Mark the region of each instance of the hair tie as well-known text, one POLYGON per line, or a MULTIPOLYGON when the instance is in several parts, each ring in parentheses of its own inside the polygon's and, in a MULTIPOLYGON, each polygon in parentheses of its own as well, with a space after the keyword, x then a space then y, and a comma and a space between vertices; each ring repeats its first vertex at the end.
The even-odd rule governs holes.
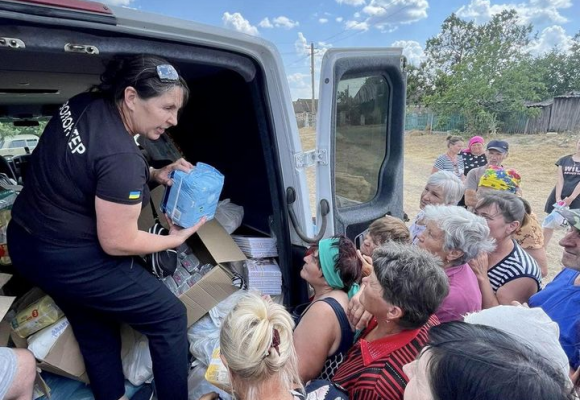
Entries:
POLYGON ((273 336, 272 343, 269 348, 266 352, 263 358, 269 357, 270 353, 270 349, 273 348, 275 349, 279 357, 280 355, 279 346, 281 342, 279 331, 275 328, 273 328, 273 336))
POLYGON ((271 347, 273 347, 276 351, 278 354, 279 357, 280 355, 279 349, 280 341, 280 336, 279 331, 275 328, 273 328, 273 339, 271 347))

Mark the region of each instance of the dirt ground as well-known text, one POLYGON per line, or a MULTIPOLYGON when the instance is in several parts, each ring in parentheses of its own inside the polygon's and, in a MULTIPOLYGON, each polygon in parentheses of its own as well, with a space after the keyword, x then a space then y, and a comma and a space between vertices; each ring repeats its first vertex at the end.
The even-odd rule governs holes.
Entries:
MULTIPOLYGON (((522 188, 524 197, 529 201, 539 220, 543 220, 545 216, 543 209, 547 197, 555 184, 556 168, 554 164, 557 159, 564 155, 574 153, 577 136, 563 134, 559 135, 499 135, 495 138, 507 140, 510 144, 510 155, 504 164, 509 167, 517 169, 522 177, 522 188)), ((419 131, 406 132, 405 143, 404 194, 404 210, 412 220, 419 211, 419 200, 420 194, 429 175, 434 161, 437 156, 445 152, 445 134, 425 134, 419 131)), ((561 268, 561 248, 558 243, 565 231, 556 231, 549 245, 547 252, 549 263, 549 276, 543 279, 545 283, 551 281, 561 268)), ((315 148, 315 132, 313 128, 304 128, 300 131, 304 151, 315 148)), ((311 196, 311 204, 314 208, 315 178, 315 168, 310 168, 307 172, 311 196)))

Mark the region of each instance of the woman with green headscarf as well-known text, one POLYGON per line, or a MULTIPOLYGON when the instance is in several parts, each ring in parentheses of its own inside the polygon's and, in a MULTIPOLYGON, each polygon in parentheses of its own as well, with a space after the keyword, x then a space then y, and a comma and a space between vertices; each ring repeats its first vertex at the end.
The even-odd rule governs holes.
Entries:
POLYGON ((317 245, 310 248, 304 258, 305 263, 300 273, 301 277, 312 287, 314 294, 312 301, 308 304, 305 310, 298 315, 294 338, 295 346, 298 357, 300 377, 304 383, 312 379, 331 379, 339 365, 344 359, 354 340, 354 332, 348 321, 346 313, 349 299, 359 290, 359 283, 362 276, 362 266, 356 251, 356 247, 352 241, 342 235, 322 240, 317 245))

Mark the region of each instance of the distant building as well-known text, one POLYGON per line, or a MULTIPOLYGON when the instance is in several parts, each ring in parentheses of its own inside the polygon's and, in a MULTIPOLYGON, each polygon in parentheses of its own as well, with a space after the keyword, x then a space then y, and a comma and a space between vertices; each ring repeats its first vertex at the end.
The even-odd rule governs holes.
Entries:
MULTIPOLYGON (((316 123, 316 115, 312 108, 312 99, 298 99, 293 102, 293 107, 295 115, 299 128, 308 127, 315 127, 316 123)), ((319 109, 318 108, 318 101, 319 100, 315 99, 315 110, 319 109)))

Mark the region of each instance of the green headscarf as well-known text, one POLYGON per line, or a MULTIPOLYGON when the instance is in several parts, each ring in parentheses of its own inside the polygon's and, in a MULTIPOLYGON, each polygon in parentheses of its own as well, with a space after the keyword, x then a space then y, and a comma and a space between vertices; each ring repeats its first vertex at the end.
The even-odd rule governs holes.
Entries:
MULTIPOLYGON (((332 288, 337 289, 344 289, 344 284, 336 267, 336 260, 338 257, 339 250, 338 246, 339 240, 338 238, 328 238, 320 241, 318 245, 320 265, 325 279, 332 288)), ((359 291, 360 287, 358 283, 353 283, 348 293, 348 298, 351 298, 359 291)))

